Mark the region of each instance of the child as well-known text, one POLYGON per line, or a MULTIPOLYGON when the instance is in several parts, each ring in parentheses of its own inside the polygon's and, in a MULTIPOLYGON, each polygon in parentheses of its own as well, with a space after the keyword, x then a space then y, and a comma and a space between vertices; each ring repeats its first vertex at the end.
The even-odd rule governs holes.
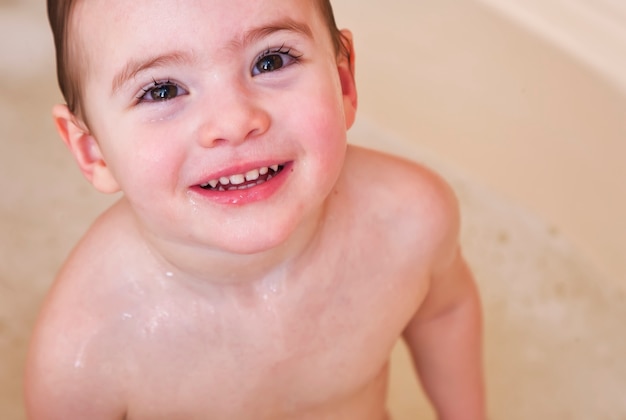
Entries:
POLYGON ((48 8, 56 43, 60 84, 68 105, 54 107, 55 124, 86 178, 102 193, 123 192, 122 198, 95 222, 63 267, 45 303, 32 342, 26 381, 27 412, 32 420, 167 419, 311 419, 380 420, 386 418, 385 398, 390 350, 401 336, 407 341, 425 389, 441 419, 484 419, 479 303, 476 288, 458 248, 459 215, 454 195, 442 180, 422 166, 346 144, 346 131, 354 121, 357 101, 351 33, 337 30, 328 0, 48 0, 48 8))

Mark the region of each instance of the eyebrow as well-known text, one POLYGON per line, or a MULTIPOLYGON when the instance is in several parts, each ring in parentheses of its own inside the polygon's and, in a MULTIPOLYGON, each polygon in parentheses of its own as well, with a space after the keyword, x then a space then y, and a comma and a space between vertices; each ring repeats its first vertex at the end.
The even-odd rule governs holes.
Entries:
POLYGON ((113 78, 112 87, 113 93, 117 92, 122 86, 139 73, 147 69, 167 66, 173 64, 183 64, 191 62, 194 60, 193 56, 189 53, 175 51, 173 52, 159 55, 138 60, 130 60, 118 74, 113 78))
POLYGON ((245 46, 254 42, 255 42, 276 32, 285 31, 293 32, 304 36, 313 40, 313 33, 308 24, 300 22, 288 17, 283 18, 283 19, 246 31, 243 35, 240 40, 230 42, 234 46, 245 46))
MULTIPOLYGON (((174 64, 187 64, 194 61, 195 57, 190 52, 176 51, 175 51, 146 58, 130 60, 123 68, 113 79, 112 84, 112 92, 115 93, 131 79, 141 72, 151 68, 163 67, 174 64)), ((229 44, 232 48, 245 46, 255 42, 277 32, 286 31, 293 32, 304 36, 313 40, 313 33, 309 25, 294 20, 290 18, 285 18, 272 23, 248 30, 238 39, 231 41, 229 44)))

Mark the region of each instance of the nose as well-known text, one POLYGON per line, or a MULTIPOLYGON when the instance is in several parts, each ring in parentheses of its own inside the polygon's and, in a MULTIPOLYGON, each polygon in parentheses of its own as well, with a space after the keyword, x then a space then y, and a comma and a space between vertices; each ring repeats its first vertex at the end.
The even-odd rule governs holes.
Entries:
POLYGON ((199 142, 202 147, 210 148, 225 144, 237 145, 254 138, 258 137, 266 132, 270 125, 270 116, 260 97, 244 87, 231 85, 223 86, 207 99, 205 108, 202 112, 202 121, 200 125, 199 142))

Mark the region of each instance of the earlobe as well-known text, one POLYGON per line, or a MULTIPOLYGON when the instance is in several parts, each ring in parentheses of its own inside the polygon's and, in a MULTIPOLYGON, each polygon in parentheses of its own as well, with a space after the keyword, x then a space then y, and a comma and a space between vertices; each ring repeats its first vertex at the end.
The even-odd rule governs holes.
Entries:
POLYGON ((109 169, 103 157, 99 146, 96 140, 92 135, 83 121, 73 114, 66 105, 56 105, 53 109, 53 117, 58 133, 73 155, 82 173, 97 190, 104 193, 114 193, 120 190, 119 186, 109 169))
POLYGON ((353 124, 355 119, 358 100, 355 77, 355 54, 352 33, 344 28, 341 32, 341 40, 343 47, 338 58, 338 68, 344 102, 344 110, 347 128, 349 129, 353 124))

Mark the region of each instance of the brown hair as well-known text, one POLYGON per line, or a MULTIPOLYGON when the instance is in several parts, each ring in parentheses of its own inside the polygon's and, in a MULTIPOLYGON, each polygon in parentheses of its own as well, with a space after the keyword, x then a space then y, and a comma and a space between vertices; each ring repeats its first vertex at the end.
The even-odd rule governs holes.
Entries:
MULTIPOLYGON (((80 72, 77 64, 78 59, 77 43, 72 40, 72 33, 69 29, 73 9, 78 0, 47 0, 48 19, 52 30, 55 45, 58 83, 65 100, 71 112, 76 115, 81 116, 81 93, 80 72)), ((346 41, 336 24, 330 0, 316 0, 326 24, 330 32, 334 48, 337 54, 341 54, 350 59, 349 50, 346 45, 346 41)))

